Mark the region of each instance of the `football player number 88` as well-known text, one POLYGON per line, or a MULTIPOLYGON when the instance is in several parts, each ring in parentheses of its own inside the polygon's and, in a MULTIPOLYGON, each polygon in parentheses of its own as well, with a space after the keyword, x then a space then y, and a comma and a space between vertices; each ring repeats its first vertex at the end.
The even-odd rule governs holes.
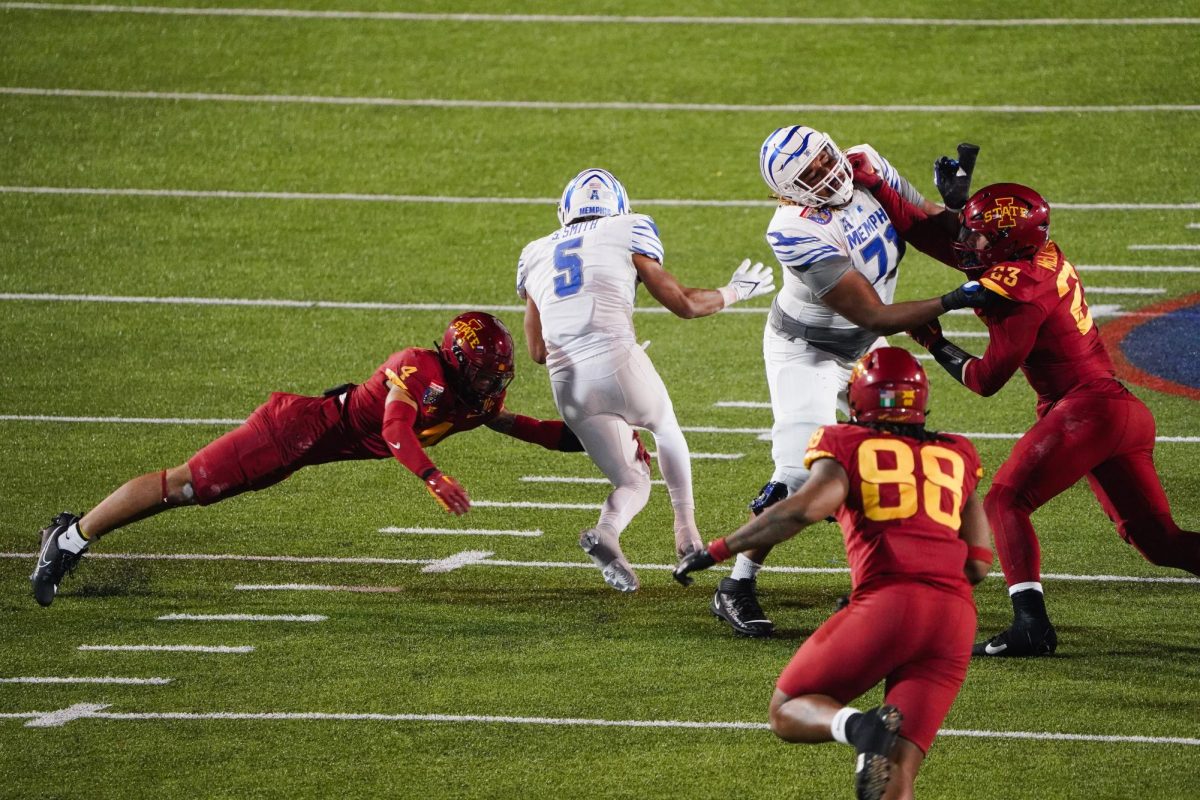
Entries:
MULTIPOLYGON (((867 439, 858 448, 858 470, 863 480, 861 487, 863 506, 867 518, 876 521, 904 519, 917 515, 919 508, 917 481, 913 448, 903 442, 890 439, 867 439), (880 453, 889 453, 894 466, 881 466, 880 453), (883 486, 895 486, 897 490, 884 497, 883 486)), ((938 446, 925 446, 920 449, 923 476, 920 497, 925 513, 933 520, 954 529, 959 528, 965 466, 961 456, 953 450, 938 446), (951 494, 950 510, 944 510, 942 488, 951 494)))
POLYGON ((554 249, 554 264, 557 273, 554 278, 554 286, 555 294, 559 297, 567 297, 578 293, 582 285, 582 259, 577 253, 582 241, 582 237, 576 237, 559 243, 554 249))

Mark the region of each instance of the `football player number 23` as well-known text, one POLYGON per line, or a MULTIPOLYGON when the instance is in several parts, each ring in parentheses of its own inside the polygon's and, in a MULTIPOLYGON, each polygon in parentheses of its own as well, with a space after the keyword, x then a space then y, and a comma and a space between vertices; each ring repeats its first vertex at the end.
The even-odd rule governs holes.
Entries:
POLYGON ((577 251, 580 247, 582 240, 581 236, 560 242, 554 249, 554 264, 556 271, 554 279, 554 290, 556 295, 560 297, 567 297, 578 293, 582 285, 582 260, 577 251))
POLYGON ((904 442, 890 439, 867 439, 858 448, 858 470, 863 480, 861 491, 864 511, 868 519, 879 521, 903 519, 916 515, 920 507, 934 521, 954 529, 960 526, 965 464, 958 452, 939 446, 924 446, 919 449, 924 480, 918 494, 914 449, 904 442), (951 500, 949 510, 942 508, 943 489, 949 492, 951 500), (887 461, 894 466, 882 466, 880 456, 883 452, 890 455, 887 461), (884 497, 883 486, 897 487, 884 497))

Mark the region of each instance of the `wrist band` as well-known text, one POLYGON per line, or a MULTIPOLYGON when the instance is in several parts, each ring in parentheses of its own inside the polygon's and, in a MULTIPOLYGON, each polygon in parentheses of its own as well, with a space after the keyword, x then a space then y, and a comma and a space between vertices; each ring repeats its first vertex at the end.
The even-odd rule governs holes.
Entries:
POLYGON ((710 556, 717 562, 725 561, 732 555, 726 543, 725 538, 722 537, 709 543, 707 550, 710 556))
POLYGON ((974 546, 968 546, 967 555, 968 559, 981 561, 990 565, 993 561, 993 554, 992 550, 986 547, 974 546))

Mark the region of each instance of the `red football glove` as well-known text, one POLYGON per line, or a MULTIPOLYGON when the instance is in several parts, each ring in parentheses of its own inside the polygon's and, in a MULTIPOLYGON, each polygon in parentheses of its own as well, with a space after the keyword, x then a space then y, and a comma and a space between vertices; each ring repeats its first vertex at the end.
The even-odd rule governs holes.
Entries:
POLYGON ((468 495, 461 485, 453 478, 445 475, 439 471, 434 471, 424 482, 427 489, 433 497, 447 512, 457 515, 461 515, 467 513, 471 507, 468 495))
POLYGON ((633 431, 633 438, 637 447, 635 455, 635 459, 641 461, 649 468, 651 461, 650 455, 640 437, 638 431, 633 431))
POLYGON ((912 330, 906 332, 923 347, 930 350, 938 341, 944 338, 940 324, 936 319, 912 330))
POLYGON ((883 177, 876 172, 867 155, 861 152, 857 152, 846 155, 853 171, 853 182, 873 193, 883 182, 883 177))

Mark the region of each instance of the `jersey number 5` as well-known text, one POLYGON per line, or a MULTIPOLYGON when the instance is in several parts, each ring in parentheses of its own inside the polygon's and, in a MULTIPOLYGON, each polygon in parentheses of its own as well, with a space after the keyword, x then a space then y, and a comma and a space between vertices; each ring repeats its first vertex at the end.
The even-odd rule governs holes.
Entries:
POLYGON ((554 278, 554 292, 559 297, 568 297, 578 293, 582 285, 582 259, 577 253, 582 241, 582 237, 576 237, 559 243, 554 250, 554 265, 557 273, 554 278))
POLYGON ((932 520, 956 530, 960 527, 965 463, 957 452, 943 447, 926 445, 920 448, 922 470, 925 479, 921 488, 919 505, 914 453, 912 446, 901 441, 890 439, 867 439, 858 448, 858 470, 862 479, 861 492, 865 516, 874 521, 905 519, 917 515, 920 504, 932 520), (880 465, 880 453, 891 453, 895 466, 885 467, 880 465), (942 489, 949 491, 951 500, 949 512, 942 507, 942 489), (883 486, 895 486, 897 491, 888 493, 888 505, 884 505, 883 486))

